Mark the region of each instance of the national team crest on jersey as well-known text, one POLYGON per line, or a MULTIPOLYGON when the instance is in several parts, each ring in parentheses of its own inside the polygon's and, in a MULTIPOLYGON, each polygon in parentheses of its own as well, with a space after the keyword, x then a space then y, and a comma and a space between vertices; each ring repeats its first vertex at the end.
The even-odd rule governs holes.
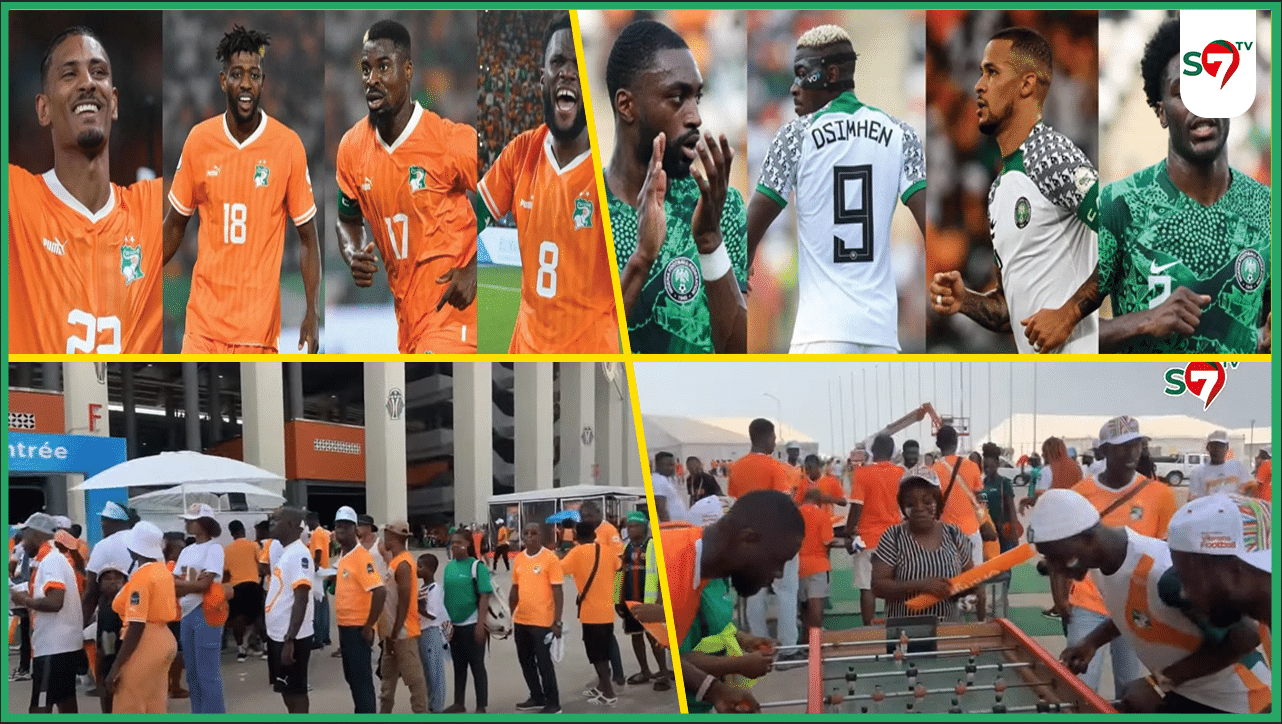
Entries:
POLYGON ((1142 519, 1144 511, 1141 506, 1132 506, 1129 513, 1131 520, 1138 521, 1142 519))
POLYGON ((1014 217, 1017 228, 1023 229, 1028 225, 1031 219, 1031 208, 1030 203, 1026 197, 1021 196, 1017 201, 1015 206, 1014 217))
POLYGON ((593 203, 586 199, 580 198, 575 200, 575 206, 573 216, 575 230, 591 228, 592 226, 593 203))
POLYGON ((1137 609, 1133 609, 1131 612, 1131 619, 1132 623, 1136 628, 1143 629, 1149 628, 1151 625, 1151 619, 1144 611, 1137 609))
POLYGON ((681 304, 687 303, 694 299, 701 287, 701 271, 691 259, 683 256, 677 256, 670 261, 665 268, 663 274, 664 287, 667 295, 675 301, 681 304))
POLYGON ((255 187, 268 187, 269 179, 270 172, 268 167, 263 163, 258 163, 255 167, 254 175, 253 178, 255 187))
MULTIPOLYGON (((126 286, 144 277, 144 273, 141 268, 142 256, 141 245, 132 246, 122 245, 121 250, 120 266, 121 272, 124 277, 126 286)), ((132 241, 133 237, 128 237, 127 241, 132 241)))
POLYGON ((426 172, 424 168, 417 166, 411 166, 409 169, 409 185, 412 192, 426 189, 426 172))
POLYGON ((1235 277, 1236 284, 1244 291, 1253 292, 1261 286, 1264 276, 1264 262, 1258 251, 1248 248, 1239 253, 1234 263, 1235 277))

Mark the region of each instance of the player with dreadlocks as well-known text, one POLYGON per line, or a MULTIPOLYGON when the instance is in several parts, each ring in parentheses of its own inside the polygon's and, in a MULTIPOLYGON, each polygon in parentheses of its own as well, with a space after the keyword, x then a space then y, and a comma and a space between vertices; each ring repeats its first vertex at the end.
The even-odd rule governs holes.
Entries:
POLYGON ((898 298, 891 256, 891 221, 899 199, 910 209, 924 238, 925 206, 925 161, 921 139, 908 124, 864 103, 853 93, 857 55, 847 31, 835 25, 820 25, 805 32, 797 41, 791 94, 797 116, 775 135, 747 210, 750 260, 769 226, 783 210, 791 193, 798 200, 799 298, 790 351, 794 353, 898 353, 898 298))
POLYGON ((160 353, 162 344, 161 253, 160 225, 163 185, 159 179, 140 180, 126 187, 112 183, 109 156, 111 126, 118 118, 118 98, 106 49, 92 30, 75 26, 58 33, 50 42, 40 66, 42 87, 34 102, 39 125, 51 128, 54 168, 40 175, 9 164, 8 209, 9 235, 9 352, 18 354, 129 353, 160 353))
POLYGON ((724 135, 718 140, 700 130, 702 123, 698 108, 705 82, 686 42, 671 29, 653 20, 638 20, 624 27, 611 49, 606 69, 606 83, 613 111, 615 139, 613 155, 603 172, 632 351, 651 353, 746 352, 746 305, 741 294, 747 283, 745 216, 742 195, 727 182, 734 154, 724 135), (702 162, 703 174, 691 168, 697 156, 702 162))
POLYGON ((318 350, 320 251, 313 217, 316 212, 305 150, 298 134, 259 108, 266 77, 262 62, 271 40, 267 34, 237 25, 218 43, 215 58, 221 65, 219 81, 226 95, 227 112, 195 125, 185 141, 168 199, 170 205, 164 220, 164 246, 166 263, 178 251, 192 215, 199 212, 198 257, 193 271, 182 349, 183 354, 276 354, 281 325, 280 274, 287 220, 296 225, 301 245, 301 267, 308 307, 301 325, 298 349, 314 353, 318 350))
POLYGON ((1172 354, 1245 354, 1270 351, 1271 198, 1269 188, 1228 165, 1226 146, 1230 120, 1202 118, 1190 112, 1180 98, 1180 21, 1174 17, 1161 25, 1145 47, 1140 66, 1146 98, 1169 137, 1167 158, 1118 182, 1106 186, 1100 198, 1099 281, 1101 293, 1112 297, 1113 319, 1100 322, 1100 351, 1172 354))

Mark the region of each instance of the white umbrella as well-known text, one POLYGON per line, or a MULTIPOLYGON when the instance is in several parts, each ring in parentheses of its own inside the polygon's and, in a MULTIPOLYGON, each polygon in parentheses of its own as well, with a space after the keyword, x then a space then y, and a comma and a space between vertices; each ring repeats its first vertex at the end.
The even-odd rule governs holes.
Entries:
POLYGON ((233 459, 187 451, 177 451, 139 458, 116 465, 75 486, 73 490, 96 490, 160 485, 175 486, 185 489, 195 483, 218 483, 283 484, 285 478, 267 470, 233 459))
POLYGON ((188 503, 202 503, 210 505, 214 510, 226 510, 228 495, 238 493, 244 495, 249 509, 254 510, 272 509, 284 503, 285 497, 266 489, 246 482, 199 482, 185 484, 147 493, 130 498, 129 506, 139 510, 156 511, 185 511, 188 503))

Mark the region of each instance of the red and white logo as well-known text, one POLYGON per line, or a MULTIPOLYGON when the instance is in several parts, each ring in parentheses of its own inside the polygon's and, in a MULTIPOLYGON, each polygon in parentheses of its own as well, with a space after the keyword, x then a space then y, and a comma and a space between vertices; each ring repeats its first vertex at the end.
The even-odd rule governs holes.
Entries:
POLYGON ((1203 401, 1205 411, 1224 389, 1227 379, 1227 368, 1222 362, 1189 362, 1184 368, 1175 367, 1167 370, 1164 378, 1167 384, 1164 393, 1169 396, 1179 396, 1187 392, 1203 401))
POLYGON ((1256 93, 1256 35, 1257 11, 1253 9, 1180 10, 1180 96, 1189 111, 1203 118, 1231 118, 1246 112, 1254 101, 1256 93))

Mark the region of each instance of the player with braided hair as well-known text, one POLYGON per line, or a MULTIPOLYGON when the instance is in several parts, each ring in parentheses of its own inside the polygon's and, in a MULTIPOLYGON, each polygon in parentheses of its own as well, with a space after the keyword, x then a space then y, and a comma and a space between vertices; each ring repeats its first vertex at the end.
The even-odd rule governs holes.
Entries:
POLYGON ((307 303, 297 348, 317 352, 319 344, 320 249, 313 218, 316 212, 304 146, 297 133, 261 110, 260 102, 266 78, 262 63, 271 39, 267 34, 237 25, 219 41, 214 58, 222 65, 218 79, 226 95, 227 112, 197 124, 187 136, 175 174, 164 222, 165 262, 179 250, 191 215, 199 212, 198 257, 193 270, 182 349, 183 354, 276 354, 281 325, 280 276, 287 219, 296 225, 301 243, 301 267, 307 303))
POLYGON ((799 256, 798 304, 790 351, 794 353, 898 353, 898 297, 890 250, 890 228, 898 199, 909 208, 924 236, 925 210, 925 161, 922 140, 908 124, 862 102, 854 93, 857 55, 847 31, 832 24, 809 29, 798 39, 794 59, 795 78, 791 92, 798 117, 780 129, 773 140, 747 211, 750 260, 766 231, 794 195, 797 201, 799 256))
POLYGON ((1161 25, 1145 47, 1140 66, 1146 98, 1169 137, 1167 158, 1103 189, 1100 199, 1099 292, 1112 298, 1113 319, 1100 321, 1100 351, 1173 354, 1248 354, 1270 350, 1271 224, 1270 189, 1229 165, 1226 150, 1230 120, 1201 118, 1190 112, 1180 98, 1180 20, 1171 18, 1161 25))

